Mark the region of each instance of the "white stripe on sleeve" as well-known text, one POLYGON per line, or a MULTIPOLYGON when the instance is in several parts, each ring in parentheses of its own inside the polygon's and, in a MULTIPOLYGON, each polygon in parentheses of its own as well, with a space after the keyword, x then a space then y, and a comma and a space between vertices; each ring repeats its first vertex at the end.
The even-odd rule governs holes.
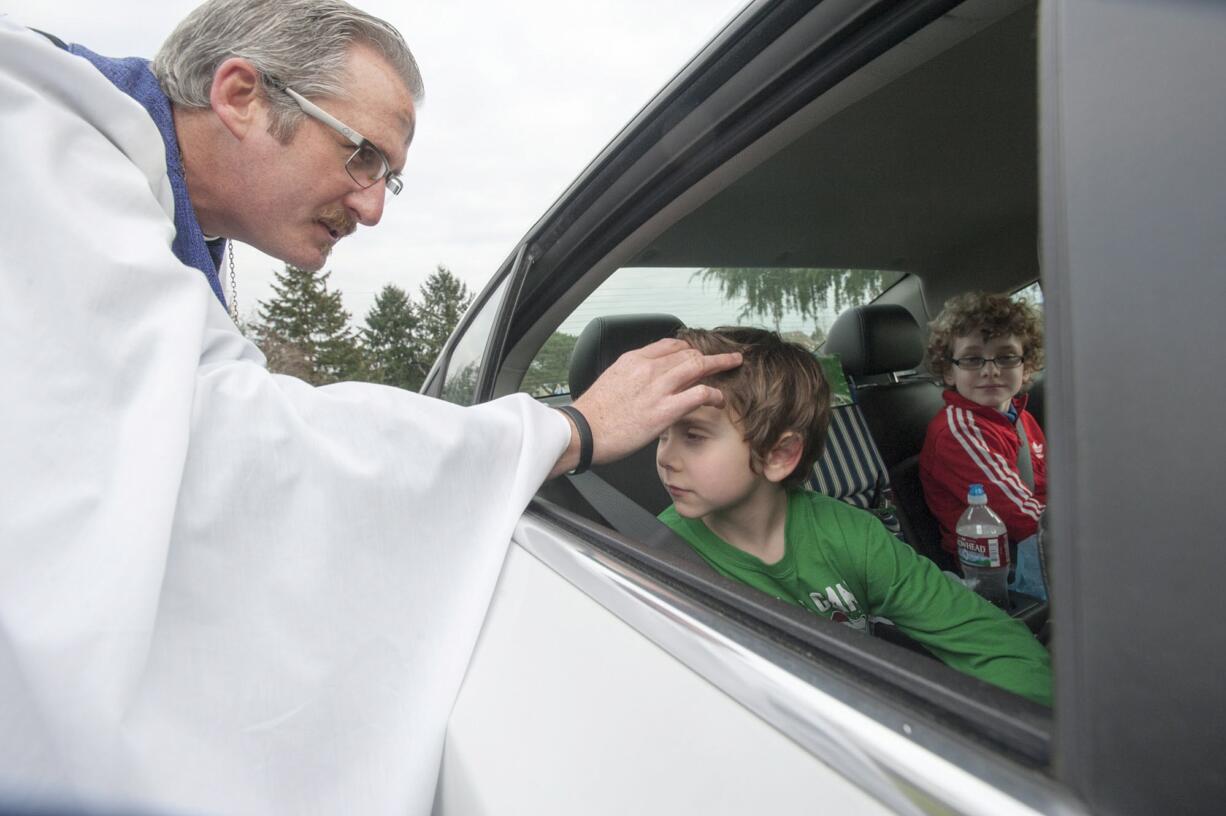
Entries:
POLYGON ((949 405, 946 409, 947 423, 953 436, 991 484, 995 485, 1023 514, 1037 521, 1042 508, 1040 504, 1030 496, 1011 469, 1005 468, 1003 472, 992 459, 991 453, 975 425, 973 416, 964 409, 949 405))

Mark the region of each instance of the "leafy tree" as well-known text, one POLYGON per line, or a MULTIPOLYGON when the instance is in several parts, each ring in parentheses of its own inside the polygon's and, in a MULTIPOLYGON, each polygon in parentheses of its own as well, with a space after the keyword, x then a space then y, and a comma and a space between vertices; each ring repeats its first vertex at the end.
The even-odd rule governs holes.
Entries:
POLYGON ((570 358, 578 338, 576 336, 561 332, 555 332, 547 340, 531 363, 522 383, 521 390, 535 396, 547 396, 554 393, 557 388, 568 383, 570 358))
POLYGON ((792 313, 816 320, 823 312, 840 311, 846 306, 868 301, 895 279, 898 273, 875 270, 791 268, 710 268, 694 273, 705 281, 716 281, 725 300, 744 299, 744 304, 737 319, 770 318, 777 330, 785 313, 792 313))
POLYGON ((361 338, 367 354, 370 381, 412 390, 420 389, 433 358, 425 355, 418 332, 419 320, 416 309, 409 295, 402 288, 389 284, 381 290, 366 317, 366 326, 361 331, 361 338))
POLYGON ((425 370, 421 371, 423 379, 429 368, 441 352, 446 341, 475 297, 462 282, 444 266, 439 265, 420 288, 420 303, 417 308, 418 324, 416 335, 420 344, 421 356, 425 370))
POLYGON ((287 264, 283 272, 278 272, 273 287, 275 297, 259 304, 260 321, 256 328, 257 342, 268 358, 270 370, 294 375, 317 385, 349 379, 360 379, 365 377, 365 360, 354 333, 348 324, 350 314, 343 309, 341 291, 328 292, 327 284, 330 273, 306 271, 287 264))

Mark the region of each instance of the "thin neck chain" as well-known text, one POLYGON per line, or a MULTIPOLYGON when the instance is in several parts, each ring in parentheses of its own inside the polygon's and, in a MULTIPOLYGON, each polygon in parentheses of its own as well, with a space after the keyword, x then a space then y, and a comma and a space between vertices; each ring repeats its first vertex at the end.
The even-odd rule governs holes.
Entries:
POLYGON ((234 323, 238 326, 240 320, 239 315, 236 276, 233 244, 233 240, 228 240, 227 247, 230 286, 230 315, 234 323))

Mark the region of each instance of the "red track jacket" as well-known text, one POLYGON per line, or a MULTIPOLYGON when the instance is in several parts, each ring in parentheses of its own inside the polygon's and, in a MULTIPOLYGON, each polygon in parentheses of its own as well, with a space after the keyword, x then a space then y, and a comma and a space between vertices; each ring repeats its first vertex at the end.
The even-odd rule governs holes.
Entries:
POLYGON ((1028 437, 1035 487, 1033 493, 1021 480, 1016 466, 1020 438, 1007 416, 995 409, 977 405, 951 389, 944 391, 945 406, 929 424, 920 460, 920 474, 926 502, 940 524, 943 550, 957 552, 955 529, 957 521, 966 508, 966 499, 970 483, 982 484, 987 494, 988 504, 1004 521, 1011 541, 1020 541, 1036 532, 1040 514, 1046 503, 1046 439, 1034 417, 1025 410, 1026 396, 1020 395, 1013 400, 1028 437))

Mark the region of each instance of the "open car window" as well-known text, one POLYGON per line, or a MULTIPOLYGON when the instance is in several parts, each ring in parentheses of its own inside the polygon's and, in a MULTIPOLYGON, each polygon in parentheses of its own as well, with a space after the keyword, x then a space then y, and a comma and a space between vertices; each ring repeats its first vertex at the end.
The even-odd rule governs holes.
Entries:
MULTIPOLYGON (((1034 44, 1035 6, 1020 2, 974 4, 977 13, 939 17, 836 82, 814 82, 787 119, 777 117, 741 149, 710 160, 706 172, 665 195, 649 187, 658 178, 671 178, 670 155, 640 180, 646 190, 609 203, 608 212, 565 212, 559 222, 578 226, 571 244, 564 230, 538 243, 521 301, 521 327, 503 385, 555 404, 570 399, 569 365, 578 336, 595 317, 670 314, 689 327, 748 325, 771 329, 815 351, 831 351, 827 338, 838 316, 868 304, 904 310, 920 334, 947 298, 970 289, 1013 293, 1038 279, 1037 96, 1034 44), (627 216, 639 200, 653 206, 627 216)), ((717 608, 798 640, 807 660, 860 676, 874 692, 966 730, 1032 767, 1047 765, 1051 718, 1047 708, 944 665, 886 622, 870 638, 750 588, 686 560, 686 542, 660 534, 653 518, 669 504, 650 445, 614 467, 593 470, 626 503, 609 505, 566 478, 545 485, 540 498, 590 523, 588 540, 680 582, 717 608)), ((893 352, 882 369, 834 371, 849 383, 828 446, 831 461, 818 463, 806 487, 869 512, 918 555, 939 564, 940 530, 925 505, 917 467, 926 427, 942 406, 941 390, 924 371, 920 357, 906 362, 893 352)), ((1043 630, 1046 607, 1013 611, 1037 633, 1043 630)), ((612 198, 623 177, 612 177, 600 190, 612 198)), ((675 163, 684 168, 705 159, 682 155, 675 163)), ((862 367, 871 355, 842 356, 862 367)), ((1041 298, 1036 286, 1022 296, 1041 298)))

